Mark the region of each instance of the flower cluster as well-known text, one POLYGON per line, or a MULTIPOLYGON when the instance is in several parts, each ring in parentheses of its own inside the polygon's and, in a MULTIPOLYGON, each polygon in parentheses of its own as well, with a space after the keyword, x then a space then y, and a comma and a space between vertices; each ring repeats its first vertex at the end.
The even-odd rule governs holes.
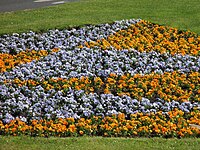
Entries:
POLYGON ((99 40, 97 39, 105 38, 109 35, 114 33, 119 30, 128 28, 131 24, 134 24, 140 21, 140 19, 129 19, 131 20, 127 20, 115 21, 114 23, 110 24, 100 24, 95 26, 91 25, 88 25, 84 27, 80 28, 75 28, 63 30, 49 30, 48 32, 42 33, 36 33, 32 31, 31 31, 27 33, 17 34, 19 33, 14 33, 11 35, 4 35, 0 37, 0 53, 8 53, 13 54, 18 53, 27 49, 39 51, 37 50, 49 50, 55 48, 65 49, 69 49, 71 50, 77 46, 84 43, 86 41, 99 40))
POLYGON ((0 133, 4 135, 21 135, 42 136, 46 137, 51 136, 57 136, 61 137, 83 135, 95 135, 109 137, 113 136, 118 137, 128 137, 145 136, 174 137, 183 137, 200 136, 200 132, 197 128, 189 126, 192 124, 196 124, 200 125, 200 111, 192 112, 188 114, 183 114, 185 113, 181 111, 176 109, 173 111, 171 111, 164 115, 161 111, 156 113, 142 114, 144 113, 130 114, 129 119, 125 117, 125 115, 121 113, 117 115, 103 117, 95 116, 88 118, 79 118, 81 119, 67 118, 63 119, 61 118, 54 120, 32 120, 29 125, 19 119, 13 120, 9 124, 4 124, 0 120, 0 133))
POLYGON ((164 100, 158 98, 153 101, 143 97, 140 101, 136 99, 132 99, 131 97, 125 95, 121 97, 119 96, 115 96, 112 94, 101 94, 93 93, 87 94, 83 91, 77 91, 71 90, 65 94, 60 91, 50 90, 46 93, 38 86, 34 92, 23 87, 20 90, 10 94, 10 91, 5 97, 1 97, 3 102, 1 107, 2 111, 1 110, 2 122, 6 123, 18 117, 24 121, 28 122, 34 119, 66 118, 71 117, 75 118, 97 116, 110 116, 113 114, 123 113, 127 115, 132 114, 139 112, 145 113, 162 111, 167 112, 177 108, 187 113, 196 110, 200 110, 200 104, 197 102, 178 102, 174 101, 168 102, 164 100), (27 94, 27 97, 23 96, 27 94))
POLYGON ((192 56, 186 55, 184 56, 180 55, 176 55, 172 56, 169 54, 160 54, 153 51, 149 53, 141 53, 134 50, 126 50, 118 51, 114 50, 104 51, 97 49, 92 49, 86 48, 80 49, 76 48, 72 50, 61 50, 56 53, 53 53, 37 61, 33 61, 16 67, 8 72, 1 73, 0 82, 2 82, 7 79, 11 79, 18 78, 22 80, 33 79, 39 80, 38 79, 55 77, 68 78, 86 76, 99 76, 108 77, 110 73, 114 73, 118 75, 129 74, 133 75, 138 74, 148 74, 153 72, 161 74, 165 72, 171 72, 178 71, 182 73, 188 73, 192 71, 197 72, 200 70, 200 58, 192 56))
POLYGON ((29 50, 23 51, 15 55, 13 55, 5 53, 0 53, 0 73, 11 70, 11 68, 13 68, 18 65, 25 63, 32 62, 30 61, 41 59, 39 58, 44 57, 46 56, 52 52, 57 52, 60 50, 58 49, 54 49, 51 51, 42 50, 38 51, 33 50, 31 51, 29 50))
POLYGON ((82 136, 80 135, 123 136, 129 137, 142 136, 183 137, 192 136, 199 137, 200 112, 200 37, 194 33, 187 31, 180 31, 174 28, 162 26, 138 19, 127 20, 117 21, 112 24, 104 24, 93 26, 88 26, 66 30, 51 30, 46 33, 39 34, 32 32, 19 34, 5 35, 0 38, 0 135, 18 135, 22 134, 34 136, 82 136))
POLYGON ((183 55, 188 54, 193 55, 195 56, 200 55, 200 36, 199 36, 192 32, 188 31, 185 32, 177 30, 176 28, 166 27, 168 26, 163 26, 151 23, 147 21, 142 20, 136 24, 132 25, 127 29, 121 30, 109 36, 105 39, 103 38, 100 40, 95 41, 87 42, 84 44, 88 47, 96 47, 94 46, 100 47, 105 50, 110 48, 111 46, 119 50, 126 49, 134 48, 141 52, 148 52, 153 50, 158 52, 162 54, 168 52, 173 55, 179 53, 183 55))
MULTIPOLYGON (((83 90, 87 93, 91 93, 107 94, 111 93, 118 96, 127 95, 131 97, 140 100, 143 96, 154 102, 156 98, 160 98, 167 101, 171 101, 173 100, 183 102, 192 101, 200 102, 200 72, 192 72, 188 74, 183 74, 178 72, 174 72, 170 73, 166 72, 163 74, 159 74, 153 73, 144 75, 138 74, 131 76, 130 74, 119 76, 115 74, 110 74, 108 78, 97 77, 93 77, 87 78, 89 77, 73 78, 66 79, 60 78, 52 78, 48 80, 35 81, 31 79, 29 80, 22 81, 18 79, 11 80, 11 85, 16 86, 14 85, 21 86, 26 86, 30 89, 36 86, 41 85, 44 90, 49 90, 51 89, 60 90, 66 93, 70 88, 76 90, 83 90)), ((7 82, 8 86, 9 84, 8 80, 7 82)), ((4 80, 4 85, 6 82, 4 80)))

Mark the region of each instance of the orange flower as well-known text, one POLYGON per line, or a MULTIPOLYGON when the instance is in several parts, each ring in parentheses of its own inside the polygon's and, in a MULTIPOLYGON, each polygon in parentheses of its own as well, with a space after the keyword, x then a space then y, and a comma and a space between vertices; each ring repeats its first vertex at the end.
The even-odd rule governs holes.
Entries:
POLYGON ((81 130, 80 132, 79 130, 79 134, 82 135, 85 133, 81 130))
POLYGON ((72 133, 76 131, 76 127, 73 123, 72 125, 69 125, 69 131, 72 133))

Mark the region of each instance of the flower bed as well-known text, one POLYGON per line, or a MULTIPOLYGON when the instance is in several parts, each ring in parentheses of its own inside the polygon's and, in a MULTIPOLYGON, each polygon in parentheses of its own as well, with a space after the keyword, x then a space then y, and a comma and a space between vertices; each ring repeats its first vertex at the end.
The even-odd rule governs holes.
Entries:
POLYGON ((18 135, 23 134, 35 136, 68 136, 85 135, 118 136, 127 136, 131 137, 140 136, 152 136, 175 137, 192 136, 199 137, 200 133, 199 129, 193 125, 200 125, 200 38, 198 35, 189 31, 180 31, 174 28, 157 25, 146 21, 133 19, 114 22, 113 24, 105 24, 94 26, 88 26, 78 29, 65 30, 61 31, 57 30, 51 30, 47 33, 39 34, 32 32, 20 34, 5 35, 0 38, 0 101, 0 135, 18 135))
POLYGON ((61 137, 72 136, 76 136, 89 135, 111 137, 109 136, 122 137, 132 137, 143 136, 150 137, 154 136, 171 137, 190 137, 194 136, 199 137, 200 132, 198 128, 193 128, 188 125, 191 123, 195 123, 200 125, 200 111, 184 114, 184 112, 177 109, 173 110, 175 111, 170 111, 165 115, 161 112, 146 114, 141 113, 131 114, 128 119, 125 118, 125 114, 121 114, 103 117, 98 116, 94 116, 87 118, 80 118, 75 120, 74 118, 64 118, 66 119, 59 118, 55 120, 33 120, 28 124, 18 119, 12 121, 8 124, 4 125, 1 121, 0 123, 1 131, 0 133, 4 135, 21 135, 42 136, 46 137, 51 136, 57 136, 61 137))

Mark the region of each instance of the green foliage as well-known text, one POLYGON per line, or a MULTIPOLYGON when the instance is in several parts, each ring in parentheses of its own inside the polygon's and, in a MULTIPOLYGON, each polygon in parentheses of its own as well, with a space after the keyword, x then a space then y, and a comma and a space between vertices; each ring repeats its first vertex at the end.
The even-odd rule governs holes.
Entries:
POLYGON ((171 0, 125 0, 121 1, 117 0, 79 0, 81 1, 72 2, 46 8, 42 8, 33 10, 29 10, 13 12, 5 13, 0 13, 0 34, 18 32, 26 32, 32 30, 37 32, 41 32, 50 29, 58 28, 59 29, 68 28, 76 26, 82 26, 86 24, 97 24, 111 22, 118 20, 134 18, 136 19, 139 18, 153 22, 170 26, 175 27, 182 30, 190 30, 199 34, 200 30, 199 23, 200 25, 200 5, 199 0, 175 0, 177 1, 171 0))

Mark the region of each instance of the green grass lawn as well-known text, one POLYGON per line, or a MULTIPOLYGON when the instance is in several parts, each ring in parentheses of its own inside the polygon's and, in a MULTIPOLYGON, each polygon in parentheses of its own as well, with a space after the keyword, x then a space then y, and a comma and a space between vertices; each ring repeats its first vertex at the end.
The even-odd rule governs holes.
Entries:
POLYGON ((173 139, 151 138, 131 138, 133 139, 127 138, 113 138, 91 137, 84 137, 74 138, 76 137, 68 138, 39 138, 20 136, 22 137, 17 137, 3 136, 5 137, 0 137, 0 149, 11 150, 62 150, 66 149, 71 150, 123 150, 134 150, 132 149, 141 150, 152 150, 150 149, 157 150, 195 150, 199 149, 200 141, 200 139, 184 138, 186 139, 173 139))
POLYGON ((0 34, 16 32, 25 32, 31 30, 39 32, 40 31, 45 31, 49 29, 60 28, 58 29, 66 28, 74 26, 80 26, 86 24, 96 24, 115 21, 116 20, 128 19, 133 18, 139 18, 151 21, 152 22, 166 25, 179 28, 179 29, 190 30, 200 34, 200 5, 199 0, 175 0, 177 1, 171 0, 81 0, 77 2, 72 2, 61 5, 53 6, 52 7, 33 10, 20 11, 8 13, 0 13, 0 34))

